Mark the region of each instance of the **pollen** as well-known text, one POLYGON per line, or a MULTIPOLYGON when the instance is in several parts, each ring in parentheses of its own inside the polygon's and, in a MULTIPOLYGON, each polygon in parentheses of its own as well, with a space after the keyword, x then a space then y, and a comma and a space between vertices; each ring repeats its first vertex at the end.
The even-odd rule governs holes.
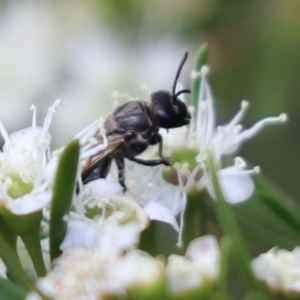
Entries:
POLYGON ((195 107, 193 105, 189 105, 191 106, 188 106, 188 110, 191 114, 195 112, 195 107))
POLYGON ((236 157, 234 160, 234 165, 238 167, 245 167, 246 165, 245 161, 240 157, 236 157))
POLYGON ((55 113, 56 112, 56 108, 59 104, 60 105, 61 100, 60 99, 56 99, 54 102, 54 103, 50 108, 49 106, 48 112, 51 113, 55 113))
POLYGON ((205 65, 201 68, 201 72, 202 76, 206 76, 209 72, 209 67, 206 65, 205 65))
POLYGON ((192 70, 191 74, 191 78, 194 79, 195 79, 201 76, 201 73, 196 71, 197 70, 192 70))
POLYGON ((29 109, 33 111, 37 110, 37 107, 33 104, 32 104, 29 109))
POLYGON ((245 109, 249 106, 249 102, 246 100, 242 100, 241 104, 241 108, 244 109, 245 109))
POLYGON ((258 174, 262 171, 261 170, 260 166, 255 166, 253 169, 254 172, 258 174))
POLYGON ((288 115, 285 113, 283 113, 279 115, 279 118, 281 122, 286 122, 288 119, 288 115))

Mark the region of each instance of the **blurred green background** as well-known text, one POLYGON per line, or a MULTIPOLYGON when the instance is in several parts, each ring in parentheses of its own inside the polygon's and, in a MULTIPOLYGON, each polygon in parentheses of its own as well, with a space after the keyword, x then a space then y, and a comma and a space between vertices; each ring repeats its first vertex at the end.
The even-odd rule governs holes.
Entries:
POLYGON ((298 197, 299 192, 298 175, 300 171, 299 151, 300 141, 298 130, 300 109, 299 101, 300 89, 300 2, 296 0, 266 0, 262 1, 220 0, 185 0, 149 1, 120 0, 84 1, 0 1, 0 118, 10 131, 29 124, 31 116, 27 109, 32 102, 39 107, 39 119, 41 123, 46 110, 57 97, 63 100, 55 116, 52 128, 54 147, 62 145, 84 126, 101 115, 105 117, 111 111, 115 100, 112 96, 113 91, 119 91, 141 99, 147 99, 148 91, 140 87, 144 83, 149 90, 170 89, 175 72, 184 51, 189 51, 190 57, 181 77, 183 83, 188 86, 197 48, 207 41, 210 47, 209 63, 211 67, 211 81, 216 99, 219 124, 227 122, 238 109, 241 99, 250 100, 251 106, 244 126, 249 126, 261 117, 287 112, 290 119, 286 125, 270 127, 242 148, 241 155, 255 165, 260 165, 263 173, 267 175, 292 196, 298 197))
MULTIPOLYGON (((181 76, 182 83, 187 87, 190 83, 190 75, 199 46, 207 42, 210 48, 209 63, 211 68, 210 79, 216 101, 218 124, 223 124, 230 120, 239 108, 241 100, 246 99, 250 101, 251 106, 244 124, 246 128, 263 117, 288 112, 289 123, 268 128, 257 137, 242 147, 240 154, 251 164, 260 166, 263 173, 288 194, 297 199, 300 191, 298 180, 300 169, 300 136, 298 127, 300 122, 300 1, 296 0, 226 0, 107 0, 23 1, 1 0, 0 5, 0 118, 9 132, 30 125, 31 113, 28 109, 31 103, 37 104, 39 124, 41 124, 47 109, 58 97, 62 102, 55 115, 51 130, 54 148, 64 145, 76 132, 100 116, 106 117, 116 104, 113 95, 115 91, 146 100, 149 96, 149 90, 170 89, 179 62, 184 52, 188 51, 190 56, 181 76)), ((272 235, 277 229, 278 245, 290 247, 299 244, 298 235, 292 235, 287 239, 284 227, 273 215, 266 215, 256 200, 236 208, 237 217, 248 235, 247 243, 258 252, 258 232, 270 225, 270 233, 264 241, 267 249, 276 243, 272 235), (250 224, 257 226, 256 230, 249 232, 250 224)), ((118 98, 120 103, 127 98, 118 98)))

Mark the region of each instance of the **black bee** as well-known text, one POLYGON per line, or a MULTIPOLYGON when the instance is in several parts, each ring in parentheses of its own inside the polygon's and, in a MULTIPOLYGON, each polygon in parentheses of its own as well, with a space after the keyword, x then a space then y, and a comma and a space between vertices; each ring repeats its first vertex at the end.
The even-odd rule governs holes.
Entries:
POLYGON ((148 166, 155 166, 161 164, 168 166, 170 165, 169 159, 163 156, 163 138, 158 132, 160 127, 168 129, 179 127, 189 124, 191 117, 186 105, 177 97, 184 93, 190 93, 190 90, 184 89, 176 92, 177 81, 183 66, 188 56, 187 51, 183 57, 177 70, 173 84, 172 93, 164 90, 160 90, 151 94, 151 102, 149 103, 144 101, 136 100, 131 101, 119 107, 110 115, 106 119, 104 125, 108 142, 108 147, 90 159, 86 166, 82 172, 82 177, 83 183, 87 183, 93 180, 106 177, 110 168, 112 161, 115 160, 118 170, 119 183, 126 192, 127 188, 125 183, 124 164, 124 157, 137 163, 148 166), (158 144, 158 154, 159 158, 154 160, 143 160, 135 156, 144 151, 150 145, 155 145, 158 144))

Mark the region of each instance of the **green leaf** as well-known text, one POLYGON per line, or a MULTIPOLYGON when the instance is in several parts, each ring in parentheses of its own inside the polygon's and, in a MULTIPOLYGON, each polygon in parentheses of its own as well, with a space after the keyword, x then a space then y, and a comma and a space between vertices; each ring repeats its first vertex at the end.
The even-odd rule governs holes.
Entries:
POLYGON ((17 238, 17 234, 9 227, 7 223, 4 219, 2 215, 3 209, 0 214, 0 231, 3 236, 3 237, 5 240, 12 248, 16 253, 17 249, 16 251, 17 238))
POLYGON ((49 235, 50 241, 50 257, 52 262, 56 258, 61 254, 60 245, 65 237, 67 226, 64 216, 65 216, 69 213, 73 195, 75 190, 75 182, 76 178, 78 161, 79 157, 79 144, 78 140, 74 140, 65 148, 61 156, 59 163, 54 186, 54 193, 51 206, 50 221, 50 231, 49 235))
POLYGON ((263 245, 268 248, 271 248, 275 246, 281 247, 286 249, 290 249, 294 248, 297 243, 298 239, 296 238, 292 239, 292 237, 288 235, 288 233, 284 234, 278 231, 275 232, 275 227, 271 228, 264 227, 260 224, 255 224, 255 219, 249 220, 245 220, 241 217, 239 221, 242 230, 244 234, 247 238, 249 242, 249 247, 254 246, 255 253, 257 253, 257 242, 259 245, 263 245))
POLYGON ((261 177, 257 182, 258 190, 257 195, 263 203, 267 206, 283 221, 292 229, 297 231, 300 235, 300 221, 299 212, 300 208, 295 206, 295 202, 294 204, 289 197, 285 195, 281 192, 265 178, 261 177))
POLYGON ((170 224, 164 222, 152 220, 149 225, 141 234, 140 240, 139 249, 147 252, 153 256, 162 255, 168 256, 173 253, 178 252, 176 253, 183 251, 183 249, 176 247, 176 245, 178 238, 178 234, 173 228, 170 224))
POLYGON ((16 284, 23 288, 27 291, 33 290, 34 288, 32 281, 29 278, 25 272, 22 267, 19 259, 16 253, 12 247, 8 244, 2 234, 0 232, 0 255, 5 265, 6 265, 7 271, 16 284))
POLYGON ((248 238, 250 247, 256 255, 259 247, 262 250, 269 248, 276 246, 291 249, 295 247, 299 238, 299 233, 276 214, 259 198, 256 196, 249 201, 240 205, 233 206, 232 208, 244 234, 248 238))
POLYGON ((219 278, 218 283, 218 290, 223 293, 222 294, 226 295, 227 293, 227 284, 228 274, 229 258, 232 251, 233 246, 231 238, 228 236, 226 236, 222 238, 220 246, 221 254, 221 265, 219 278))
POLYGON ((0 277, 0 299, 18 300, 22 300, 25 298, 26 294, 26 292, 21 288, 14 283, 10 281, 0 277))
POLYGON ((34 265, 34 267, 38 276, 41 277, 46 275, 46 269, 45 264, 43 258, 40 240, 40 226, 42 215, 42 211, 37 211, 29 214, 23 215, 16 215, 7 210, 2 210, 1 213, 4 219, 13 232, 20 236, 26 247, 34 265))
MULTIPOLYGON (((244 298, 242 299, 245 300, 268 300, 271 298, 267 296, 266 295, 261 293, 255 292, 256 293, 252 293, 248 295, 244 298)), ((276 300, 274 299, 276 298, 272 297, 273 300, 276 300)))
POLYGON ((231 208, 226 201, 221 189, 218 179, 217 174, 216 167, 213 162, 212 154, 208 161, 209 165, 209 169, 212 179, 217 201, 216 210, 217 208, 217 216, 225 234, 229 235, 232 240, 235 258, 244 278, 246 283, 255 291, 262 291, 261 286, 254 276, 250 267, 250 256, 248 252, 240 230, 235 218, 234 214, 231 208))
MULTIPOLYGON (((200 47, 196 59, 195 69, 193 69, 197 72, 200 72, 202 67, 207 63, 208 53, 209 55, 209 49, 208 44, 205 44, 200 47)), ((194 116, 193 116, 196 121, 197 117, 197 111, 199 96, 199 91, 200 87, 201 79, 198 75, 197 77, 193 79, 192 85, 191 92, 192 103, 195 109, 194 114, 194 116)))
POLYGON ((193 190, 189 192, 184 215, 183 241, 185 246, 186 246, 193 240, 208 233, 207 226, 208 218, 207 214, 206 199, 206 194, 203 190, 201 191, 193 190))

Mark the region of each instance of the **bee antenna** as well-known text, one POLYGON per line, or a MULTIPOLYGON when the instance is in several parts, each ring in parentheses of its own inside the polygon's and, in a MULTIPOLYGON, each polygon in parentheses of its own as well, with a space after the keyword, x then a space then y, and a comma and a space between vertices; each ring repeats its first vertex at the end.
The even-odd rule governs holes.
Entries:
POLYGON ((180 94, 183 93, 187 93, 188 90, 183 90, 179 92, 176 95, 175 92, 176 88, 178 79, 180 75, 182 68, 184 64, 187 59, 188 55, 188 52, 185 52, 183 57, 178 67, 175 78, 173 83, 172 94, 173 101, 175 101, 176 97, 180 94))
POLYGON ((186 93, 190 93, 192 92, 188 89, 184 89, 179 91, 173 96, 173 99, 175 99, 181 94, 186 93))

